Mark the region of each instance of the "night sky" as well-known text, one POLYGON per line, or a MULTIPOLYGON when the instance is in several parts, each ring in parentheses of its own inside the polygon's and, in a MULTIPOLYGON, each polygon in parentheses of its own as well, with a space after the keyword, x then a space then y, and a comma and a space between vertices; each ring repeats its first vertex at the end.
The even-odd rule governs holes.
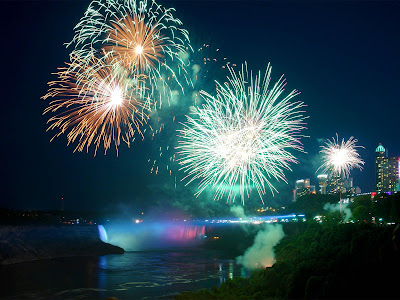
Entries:
MULTIPOLYGON (((366 164, 363 171, 353 170, 354 184, 366 192, 374 190, 374 150, 380 142, 387 148, 390 156, 400 156, 399 129, 398 120, 400 105, 398 93, 400 62, 400 2, 382 1, 157 1, 168 7, 176 7, 175 16, 179 17, 189 31, 194 50, 205 43, 238 65, 246 61, 254 71, 264 70, 270 61, 273 68, 272 78, 276 80, 284 73, 288 83, 286 92, 296 89, 302 91, 298 99, 307 103, 308 129, 303 133, 310 137, 302 140, 307 154, 295 154, 301 163, 293 166, 293 173, 286 172, 289 184, 276 183, 279 193, 274 199, 269 192, 264 198, 265 203, 289 203, 295 179, 310 177, 313 184, 317 184, 315 171, 320 164, 318 153, 321 142, 338 134, 340 138, 354 136, 364 148, 359 151, 366 164)), ((67 146, 66 136, 61 136, 50 143, 53 134, 46 131, 47 116, 41 116, 48 102, 39 98, 47 92, 47 82, 56 78, 50 74, 67 61, 70 50, 63 45, 73 38, 73 29, 91 1, 19 1, 1 2, 2 54, 2 115, 1 119, 2 137, 2 169, 3 175, 0 207, 20 209, 60 209, 60 197, 65 198, 65 209, 103 211, 115 209, 126 210, 160 210, 214 206, 211 195, 205 194, 198 199, 193 196, 196 187, 193 183, 188 188, 178 181, 176 191, 172 177, 150 174, 149 160, 163 140, 156 141, 136 139, 129 149, 124 143, 119 148, 119 157, 112 147, 105 156, 100 148, 95 158, 93 147, 86 153, 73 153, 74 146, 67 146)), ((262 205, 256 193, 252 193, 252 197, 246 202, 250 205, 262 205)), ((227 206, 222 200, 218 205, 227 206)))

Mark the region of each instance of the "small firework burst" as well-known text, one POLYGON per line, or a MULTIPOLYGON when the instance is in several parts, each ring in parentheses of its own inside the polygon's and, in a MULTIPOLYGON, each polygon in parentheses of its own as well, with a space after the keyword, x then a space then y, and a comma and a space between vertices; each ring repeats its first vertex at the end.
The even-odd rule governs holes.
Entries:
POLYGON ((160 64, 160 60, 163 56, 163 48, 169 46, 169 39, 160 35, 160 29, 156 27, 152 27, 146 24, 144 18, 140 19, 138 15, 128 16, 120 20, 115 20, 111 22, 113 28, 110 32, 106 44, 103 49, 112 56, 120 60, 121 63, 129 69, 134 70, 140 73, 147 73, 156 67, 156 65, 160 64))
POLYGON ((359 153, 357 152, 357 148, 365 148, 361 146, 355 146, 358 140, 351 136, 347 142, 343 138, 340 144, 338 136, 337 134, 335 140, 334 136, 331 141, 328 139, 326 143, 322 148, 320 152, 323 156, 323 163, 319 169, 322 169, 323 172, 331 172, 335 175, 344 175, 345 178, 348 178, 350 172, 353 168, 357 168, 362 170, 362 166, 364 162, 360 157, 359 153))

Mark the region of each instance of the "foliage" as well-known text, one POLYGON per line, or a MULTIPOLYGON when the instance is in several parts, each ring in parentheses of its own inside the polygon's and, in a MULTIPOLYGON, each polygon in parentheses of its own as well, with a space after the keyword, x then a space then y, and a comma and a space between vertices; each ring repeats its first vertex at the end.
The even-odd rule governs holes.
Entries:
POLYGON ((276 248, 276 255, 277 261, 273 266, 254 273, 247 279, 239 277, 225 282, 217 288, 192 292, 186 292, 176 297, 177 299, 282 299, 303 298, 307 299, 324 298, 366 298, 373 298, 391 297, 397 295, 397 280, 395 274, 400 265, 400 257, 398 237, 399 226, 381 226, 363 223, 347 224, 330 223, 325 225, 314 222, 309 222, 308 227, 303 233, 286 236, 276 248))
POLYGON ((354 221, 370 222, 374 216, 375 222, 379 222, 379 219, 381 219, 385 222, 397 222, 400 218, 400 194, 399 192, 392 195, 382 194, 377 194, 372 201, 369 195, 364 195, 355 197, 353 203, 351 203, 350 208, 352 211, 354 221))
POLYGON ((340 200, 338 195, 331 195, 313 194, 309 194, 301 197, 297 199, 297 201, 290 204, 286 207, 287 211, 299 213, 304 213, 306 216, 306 218, 314 217, 316 215, 321 215, 326 212, 323 208, 326 203, 332 203, 330 204, 336 203, 340 200))

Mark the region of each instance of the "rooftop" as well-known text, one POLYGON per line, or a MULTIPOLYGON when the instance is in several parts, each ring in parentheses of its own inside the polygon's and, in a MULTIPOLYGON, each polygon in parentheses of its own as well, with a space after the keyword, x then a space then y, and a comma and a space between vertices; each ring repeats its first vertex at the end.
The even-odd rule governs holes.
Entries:
POLYGON ((379 144, 375 151, 378 152, 385 152, 385 149, 381 144, 380 142, 379 144))

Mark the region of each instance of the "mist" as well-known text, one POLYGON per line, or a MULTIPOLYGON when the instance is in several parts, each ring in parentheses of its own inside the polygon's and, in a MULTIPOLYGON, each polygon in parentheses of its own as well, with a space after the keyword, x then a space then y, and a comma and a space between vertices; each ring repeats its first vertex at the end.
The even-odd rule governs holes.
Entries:
POLYGON ((162 222, 142 222, 138 223, 132 222, 111 222, 104 225, 108 239, 108 243, 124 248, 127 251, 141 251, 167 249, 191 246, 197 245, 204 241, 205 233, 205 225, 196 225, 186 224, 186 222, 170 222, 164 221, 162 222))
POLYGON ((244 219, 245 217, 246 219, 246 215, 245 215, 243 206, 242 206, 236 205, 238 206, 234 206, 230 207, 230 211, 235 217, 244 219))
POLYGON ((352 217, 352 213, 350 209, 351 208, 348 208, 349 203, 341 203, 343 204, 338 203, 336 204, 326 203, 323 208, 325 210, 332 212, 342 212, 344 217, 344 222, 348 222, 351 217, 352 217))
POLYGON ((275 255, 274 248, 280 241, 285 235, 281 224, 264 224, 262 229, 258 231, 257 235, 255 237, 253 245, 246 250, 244 254, 236 258, 237 263, 243 265, 247 269, 251 270, 255 269, 268 267, 272 266, 275 262, 275 255))

